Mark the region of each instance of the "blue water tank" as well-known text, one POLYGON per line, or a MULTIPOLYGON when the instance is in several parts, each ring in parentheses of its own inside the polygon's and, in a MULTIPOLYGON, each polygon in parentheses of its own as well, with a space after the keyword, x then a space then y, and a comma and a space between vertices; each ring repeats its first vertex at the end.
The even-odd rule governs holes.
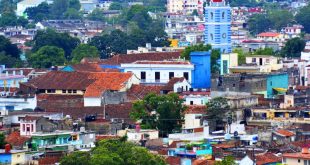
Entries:
POLYGON ((194 66, 194 70, 192 72, 192 88, 210 88, 211 86, 211 61, 210 57, 211 55, 211 51, 206 51, 202 52, 191 52, 190 55, 191 62, 194 66))

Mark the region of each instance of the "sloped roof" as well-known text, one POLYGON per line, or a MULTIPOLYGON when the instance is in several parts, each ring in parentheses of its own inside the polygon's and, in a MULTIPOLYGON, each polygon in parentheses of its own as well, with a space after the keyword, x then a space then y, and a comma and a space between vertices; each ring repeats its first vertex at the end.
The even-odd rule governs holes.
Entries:
POLYGON ((154 85, 142 85, 144 84, 135 85, 135 84, 131 86, 131 87, 127 92, 127 98, 131 101, 139 100, 144 98, 147 94, 151 93, 160 94, 161 88, 164 86, 154 85))
POLYGON ((280 35, 279 33, 273 32, 264 32, 257 35, 260 37, 276 37, 280 35))
POLYGON ((153 61, 160 61, 167 60, 176 59, 180 58, 181 52, 155 52, 153 53, 146 53, 132 54, 116 55, 108 59, 102 61, 99 63, 106 65, 119 65, 122 63, 132 63, 138 61, 144 60, 153 61))
POLYGON ((70 66, 76 71, 79 72, 102 72, 103 70, 98 64, 92 63, 79 63, 81 64, 76 64, 70 66))
POLYGON ((280 129, 275 132, 275 133, 281 136, 288 137, 294 136, 296 134, 292 132, 287 130, 281 129, 280 129))
POLYGON ((13 146, 23 146, 26 141, 30 140, 30 138, 24 136, 20 136, 20 133, 16 131, 14 132, 13 132, 6 137, 5 141, 13 146))
POLYGON ((277 156, 272 153, 265 153, 263 154, 259 154, 255 155, 256 160, 256 164, 259 165, 264 165, 269 163, 273 163, 282 162, 282 157, 277 156))
POLYGON ((171 91, 173 91, 174 87, 175 84, 179 82, 182 82, 186 79, 183 77, 175 77, 171 78, 167 84, 163 87, 162 86, 162 90, 171 91))
POLYGON ((187 106, 187 108, 184 113, 187 114, 207 114, 207 106, 203 105, 189 105, 191 106, 187 106))

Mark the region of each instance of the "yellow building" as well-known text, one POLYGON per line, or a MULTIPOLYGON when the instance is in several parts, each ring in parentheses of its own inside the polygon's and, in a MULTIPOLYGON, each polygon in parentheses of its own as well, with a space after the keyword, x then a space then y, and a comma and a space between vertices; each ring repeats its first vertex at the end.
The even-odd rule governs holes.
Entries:
POLYGON ((8 164, 12 165, 25 164, 26 162, 25 150, 10 150, 6 152, 5 150, 0 150, 0 164, 8 164))

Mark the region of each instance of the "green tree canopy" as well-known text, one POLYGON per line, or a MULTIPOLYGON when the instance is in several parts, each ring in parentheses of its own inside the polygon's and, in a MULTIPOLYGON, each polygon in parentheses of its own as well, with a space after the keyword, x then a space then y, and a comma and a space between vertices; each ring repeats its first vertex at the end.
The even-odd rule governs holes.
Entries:
POLYGON ((51 66, 55 66, 64 65, 65 61, 66 61, 65 57, 65 53, 63 49, 53 46, 44 46, 39 49, 39 50, 32 54, 30 56, 28 60, 32 67, 37 68, 50 68, 51 66))
POLYGON ((87 44, 81 44, 75 48, 72 52, 72 56, 71 54, 72 58, 73 56, 72 61, 74 63, 80 63, 81 60, 85 57, 100 57, 98 49, 94 46, 91 46, 87 44))
POLYGON ((53 4, 50 11, 53 16, 53 17, 58 18, 62 18, 64 17, 64 13, 66 12, 69 7, 69 1, 67 0, 54 0, 53 3, 53 4))
POLYGON ((4 133, 0 133, 0 149, 4 149, 6 142, 5 141, 5 137, 4 133))
POLYGON ((120 140, 104 140, 99 142, 97 146, 89 153, 77 152, 71 154, 65 157, 60 161, 61 165, 77 165, 81 164, 86 165, 119 165, 123 164, 130 165, 151 165, 149 164, 156 165, 166 165, 165 161, 160 156, 152 154, 145 148, 137 146, 134 144, 129 142, 125 142, 120 140))
POLYGON ((304 40, 298 37, 294 38, 293 38, 287 41, 284 47, 281 51, 281 55, 284 57, 300 57, 301 55, 301 51, 303 51, 305 47, 306 43, 304 40))
POLYGON ((42 3, 35 7, 31 7, 26 9, 25 12, 27 14, 28 18, 34 20, 36 22, 37 22, 48 19, 52 16, 50 16, 51 5, 47 4, 46 2, 42 2, 42 3))
POLYGON ((302 10, 301 8, 297 14, 296 13, 295 19, 299 24, 303 25, 304 29, 303 29, 306 33, 310 33, 310 20, 309 22, 310 14, 310 5, 309 5, 305 7, 302 8, 302 10))
POLYGON ((64 13, 64 17, 68 19, 82 19, 82 15, 79 11, 74 8, 68 8, 66 12, 64 13))
POLYGON ((264 48, 261 48, 257 49, 254 53, 254 55, 275 55, 275 53, 273 49, 271 48, 266 48, 268 47, 264 48))
POLYGON ((142 120, 141 126, 144 128, 159 129, 160 133, 165 136, 170 133, 174 130, 181 128, 181 121, 183 118, 182 114, 185 109, 183 104, 183 100, 179 98, 178 94, 173 93, 166 95, 158 95, 151 93, 145 96, 143 100, 137 101, 133 104, 132 110, 130 114, 130 117, 135 120, 142 120))
POLYGON ((236 161, 235 163, 235 158, 232 156, 228 156, 224 157, 225 158, 221 161, 217 161, 216 160, 215 165, 237 165, 236 161))
POLYGON ((122 10, 122 8, 123 8, 121 3, 117 2, 115 2, 111 3, 111 5, 109 6, 109 10, 122 10))
POLYGON ((221 97, 217 97, 212 99, 207 103, 207 117, 209 122, 210 128, 210 130, 216 130, 222 123, 223 125, 223 119, 225 118, 225 114, 229 111, 230 107, 229 106, 226 98, 221 97))
POLYGON ((238 55, 238 65, 241 65, 246 63, 246 54, 243 50, 242 48, 235 48, 233 51, 233 53, 237 53, 238 55))
POLYGON ((20 51, 17 46, 17 45, 11 43, 9 39, 5 38, 5 37, 0 35, 0 52, 4 52, 7 55, 9 55, 15 58, 20 58, 20 51))
POLYGON ((104 18, 103 11, 101 9, 97 8, 95 9, 90 13, 87 15, 87 19, 95 21, 105 21, 105 16, 104 18))
POLYGON ((15 0, 1 0, 0 3, 0 15, 5 14, 10 14, 15 13, 16 5, 14 1, 15 0))
POLYGON ((22 17, 18 17, 14 14, 16 13, 5 13, 0 16, 0 27, 13 26, 21 26, 25 27, 28 23, 28 20, 22 17))
POLYGON ((79 11, 81 9, 81 5, 79 0, 69 0, 69 3, 68 8, 75 9, 77 11, 79 11))
POLYGON ((268 17, 272 23, 272 28, 278 30, 279 32, 282 28, 287 26, 293 22, 294 18, 293 14, 290 11, 286 10, 272 10, 268 13, 268 17))
POLYGON ((68 61, 69 61, 72 59, 71 54, 73 49, 80 44, 80 40, 78 38, 72 37, 67 33, 58 33, 55 31, 50 29, 46 29, 48 30, 38 31, 34 38, 33 42, 33 46, 32 51, 35 52, 44 46, 55 46, 61 48, 65 51, 65 56, 68 61))
POLYGON ((272 29, 272 24, 273 24, 267 14, 255 14, 251 16, 248 21, 248 26, 249 30, 252 35, 256 35, 262 32, 268 31, 271 27, 272 29))

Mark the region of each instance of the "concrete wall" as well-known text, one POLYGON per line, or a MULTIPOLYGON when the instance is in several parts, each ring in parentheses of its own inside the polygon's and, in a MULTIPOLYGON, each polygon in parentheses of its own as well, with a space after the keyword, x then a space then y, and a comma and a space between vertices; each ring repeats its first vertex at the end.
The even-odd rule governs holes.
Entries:
POLYGON ((86 107, 101 106, 101 97, 84 97, 84 106, 86 107))
MULTIPOLYGON (((192 87, 195 88, 210 88, 211 86, 211 62, 210 55, 211 57, 211 52, 192 52, 190 55, 192 65, 193 63, 194 65, 194 70, 192 71, 192 87)), ((191 81, 189 81, 190 82, 191 84, 191 81)))

